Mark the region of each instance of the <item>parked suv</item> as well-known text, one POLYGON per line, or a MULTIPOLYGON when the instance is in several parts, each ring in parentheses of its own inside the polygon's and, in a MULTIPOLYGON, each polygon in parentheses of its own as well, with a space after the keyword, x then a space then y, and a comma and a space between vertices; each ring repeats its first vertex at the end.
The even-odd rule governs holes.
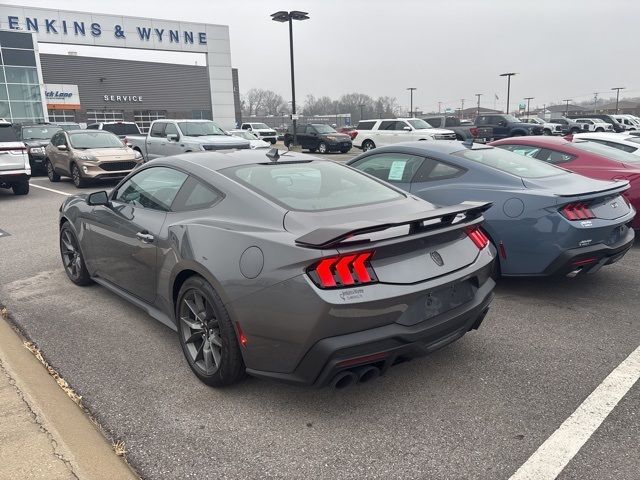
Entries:
POLYGON ((263 123, 244 123, 240 126, 242 130, 247 130, 257 135, 259 139, 270 142, 271 144, 275 144, 278 136, 276 131, 263 123))
POLYGON ((477 142, 484 143, 490 141, 493 137, 493 133, 491 127, 483 127, 479 128, 471 124, 463 125, 461 120, 454 116, 446 115, 431 115, 426 117, 422 117, 423 120, 435 128, 442 128, 452 130, 456 135, 456 139, 461 141, 472 139, 477 142))
POLYGON ((0 120, 0 188, 11 188, 16 195, 26 195, 29 191, 29 181, 31 174, 31 169, 26 147, 19 139, 16 131, 13 127, 11 123, 0 120))
POLYGON ((596 118, 579 118, 575 120, 575 121, 583 126, 583 131, 596 132, 601 132, 608 131, 613 132, 613 126, 603 120, 596 118))
POLYGON ((569 117, 574 120, 574 121, 579 118, 591 118, 589 119, 599 118, 612 125, 614 131, 618 133, 623 132, 626 130, 625 126, 618 122, 612 115, 598 114, 590 114, 586 115, 584 114, 582 115, 573 115, 569 117))
POLYGON ((142 133, 139 128, 137 124, 134 122, 114 121, 116 122, 106 122, 94 123, 87 125, 86 129, 95 130, 105 130, 114 134, 123 139, 127 135, 139 135, 142 133))
POLYGON ((625 126, 627 131, 635 131, 640 130, 640 122, 637 118, 632 115, 622 114, 612 115, 613 119, 614 118, 620 123, 625 126))
POLYGON ((367 151, 378 146, 387 145, 401 142, 421 140, 456 140, 456 134, 450 130, 434 128, 422 119, 412 118, 401 118, 397 119, 366 120, 358 122, 357 133, 353 141, 354 146, 363 150, 367 151))
MULTIPOLYGON (((352 147, 351 137, 347 134, 339 133, 329 125, 323 124, 308 124, 306 125, 297 125, 296 135, 298 144, 304 149, 307 149, 312 152, 327 153, 333 151, 339 151, 346 154, 352 147)), ((291 126, 285 134, 284 140, 285 146, 290 147, 293 143, 293 131, 291 126)))
POLYGON ((15 124, 14 126, 18 135, 18 139, 26 146, 32 173, 40 172, 45 173, 45 146, 49 144, 50 140, 56 132, 60 131, 62 128, 55 124, 45 123, 27 123, 23 124, 15 124))
POLYGON ((115 135, 108 131, 80 130, 65 131, 61 130, 54 135, 46 149, 46 165, 48 177, 51 182, 58 182, 61 176, 71 177, 76 187, 81 188, 87 185, 90 180, 123 178, 144 161, 142 155, 127 146, 115 135))
POLYGON ((563 132, 563 127, 560 123, 550 122, 538 117, 531 117, 529 118, 523 118, 522 121, 526 123, 538 125, 543 128, 543 135, 561 135, 563 132))
POLYGON ((583 125, 579 124, 572 119, 569 119, 565 117, 559 117, 557 118, 552 118, 550 121, 553 123, 561 125, 562 129, 562 135, 574 134, 579 133, 583 131, 583 125))
POLYGON ((539 135, 543 135, 543 128, 539 125, 524 123, 512 115, 508 114, 483 114, 475 117, 475 125, 478 127, 492 127, 494 140, 516 136, 539 135))

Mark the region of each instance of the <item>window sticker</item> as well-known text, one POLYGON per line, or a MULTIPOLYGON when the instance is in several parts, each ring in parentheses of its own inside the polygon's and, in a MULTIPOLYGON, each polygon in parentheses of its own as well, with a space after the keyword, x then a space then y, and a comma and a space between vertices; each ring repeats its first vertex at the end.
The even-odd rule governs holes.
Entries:
POLYGON ((398 181, 402 180, 404 172, 405 167, 407 162, 405 161, 393 161, 393 162, 390 168, 388 176, 388 180, 394 180, 398 181))

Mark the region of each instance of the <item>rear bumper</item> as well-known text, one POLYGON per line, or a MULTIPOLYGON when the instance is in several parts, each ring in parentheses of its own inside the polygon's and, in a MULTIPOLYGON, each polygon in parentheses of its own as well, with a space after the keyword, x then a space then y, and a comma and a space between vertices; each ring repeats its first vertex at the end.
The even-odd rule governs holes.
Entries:
MULTIPOLYGON (((486 278, 476 291, 472 299, 465 304, 429 319, 413 325, 403 325, 395 323, 357 332, 321 339, 311 347, 293 371, 289 373, 271 372, 248 368, 247 373, 259 377, 294 384, 319 387, 327 386, 338 373, 367 365, 376 366, 383 373, 391 366, 411 358, 426 355, 455 341, 469 331, 479 327, 485 316, 492 300, 495 283, 492 278, 486 278)), ((492 267, 492 263, 486 267, 492 267)))
POLYGON ((614 244, 610 245, 599 244, 588 247, 584 247, 567 250, 560 255, 548 266, 543 275, 547 276, 558 275, 567 275, 576 272, 575 274, 593 274, 600 270, 601 267, 612 264, 618 261, 627 253, 634 243, 635 235, 633 228, 626 226, 618 228, 625 228, 626 232, 619 241, 614 244))
POLYGON ((31 176, 31 175, 24 172, 17 171, 5 172, 0 171, 0 186, 5 188, 19 183, 28 182, 31 176))

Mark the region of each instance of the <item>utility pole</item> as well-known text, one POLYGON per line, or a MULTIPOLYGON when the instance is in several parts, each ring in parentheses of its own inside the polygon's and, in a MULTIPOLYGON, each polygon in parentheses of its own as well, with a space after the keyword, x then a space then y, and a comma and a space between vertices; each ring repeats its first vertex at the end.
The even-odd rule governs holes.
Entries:
POLYGON ((460 118, 462 119, 464 116, 464 106, 465 98, 461 99, 461 103, 460 118))
POLYGON ((412 118, 413 114, 413 92, 418 89, 415 87, 409 87, 406 89, 410 91, 410 108, 409 117, 412 118))
POLYGON ((512 75, 513 76, 518 74, 514 72, 508 72, 510 73, 506 73, 500 74, 500 76, 505 77, 507 77, 508 81, 507 100, 506 110, 506 114, 510 113, 509 112, 510 89, 510 84, 512 75))
POLYGON ((619 98, 620 90, 625 89, 625 87, 615 87, 611 89, 617 91, 616 102, 616 114, 620 113, 619 112, 619 98))
POLYGON ((477 98, 477 116, 481 115, 480 114, 480 99, 483 94, 479 93, 476 93, 475 95, 477 98))
POLYGON ((441 112, 441 107, 442 103, 440 100, 438 103, 438 114, 442 113, 441 112))
POLYGON ((569 102, 572 100, 570 99, 564 99, 561 101, 566 102, 566 105, 565 116, 568 116, 569 108, 569 102))
POLYGON ((527 118, 530 118, 530 101, 536 97, 525 97, 525 99, 527 102, 527 118))
POLYGON ((359 104, 360 110, 360 120, 364 119, 363 118, 363 107, 366 105, 362 104, 359 104))
POLYGON ((598 96, 598 92, 594 92, 594 113, 597 113, 597 106, 598 96))

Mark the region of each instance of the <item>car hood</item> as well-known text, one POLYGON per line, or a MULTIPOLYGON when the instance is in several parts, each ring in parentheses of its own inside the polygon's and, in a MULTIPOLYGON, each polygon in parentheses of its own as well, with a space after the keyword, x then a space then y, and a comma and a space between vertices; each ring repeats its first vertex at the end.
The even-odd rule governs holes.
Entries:
POLYGON ((272 134, 276 134, 276 131, 272 129, 253 129, 254 132, 268 133, 272 134))
POLYGON ((325 134, 321 134, 321 136, 326 137, 335 137, 342 141, 350 141, 351 137, 347 134, 341 133, 329 133, 325 134))
POLYGON ((135 153, 131 149, 125 148, 96 148, 92 149, 80 150, 74 149, 74 154, 77 155, 81 153, 91 155, 95 157, 99 160, 131 160, 135 158, 135 153))
POLYGON ((221 135, 208 135, 210 136, 190 137, 185 137, 191 141, 203 144, 230 145, 245 145, 250 143, 250 141, 245 139, 233 136, 221 135))
POLYGON ((47 139, 27 139, 22 142, 28 147, 43 147, 49 144, 51 140, 47 139))

